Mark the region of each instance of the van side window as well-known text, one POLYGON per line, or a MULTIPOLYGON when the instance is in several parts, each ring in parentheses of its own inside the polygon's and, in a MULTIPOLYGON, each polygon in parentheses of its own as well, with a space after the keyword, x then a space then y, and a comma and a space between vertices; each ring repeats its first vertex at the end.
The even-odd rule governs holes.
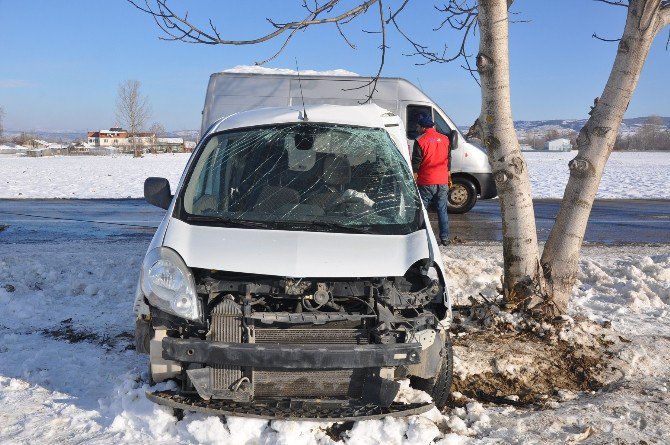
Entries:
POLYGON ((437 132, 448 136, 452 134, 452 130, 442 117, 437 111, 438 110, 433 110, 433 117, 435 128, 437 132))
POLYGON ((432 117, 432 108, 428 106, 412 105, 408 105, 406 114, 407 118, 407 127, 406 125, 408 139, 417 139, 420 135, 416 128, 418 119, 421 114, 426 114, 432 117))

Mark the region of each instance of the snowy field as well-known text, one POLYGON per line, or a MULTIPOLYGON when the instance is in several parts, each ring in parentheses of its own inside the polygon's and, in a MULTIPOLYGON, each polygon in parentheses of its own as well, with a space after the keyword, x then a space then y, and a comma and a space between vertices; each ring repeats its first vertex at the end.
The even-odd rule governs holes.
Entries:
MULTIPOLYGON (((189 413, 179 422, 168 410, 150 403, 143 395, 147 389, 144 357, 129 349, 133 327, 132 300, 136 277, 147 240, 110 242, 92 241, 39 244, 0 245, 0 443, 93 443, 100 444, 135 443, 306 444, 333 444, 331 424, 222 418, 189 413)), ((619 358, 628 364, 622 368, 620 381, 595 393, 562 393, 543 408, 523 408, 468 402, 465 407, 406 418, 356 422, 339 443, 368 444, 631 443, 669 443, 670 427, 670 246, 640 247, 586 247, 571 311, 599 322, 610 321, 613 328, 627 343, 619 358)), ((453 246, 443 251, 453 295, 457 304, 480 292, 490 296, 503 268, 499 246, 494 244, 453 246)), ((468 373, 468 364, 457 359, 456 373, 468 373)), ((408 390, 403 397, 422 397, 408 390)))
MULTIPOLYGON (((174 190, 190 154, 167 154, 163 155, 148 155, 140 159, 135 159, 130 156, 92 157, 54 157, 34 158, 12 155, 0 155, 0 198, 115 198, 142 197, 144 179, 150 175, 169 178, 174 190)), ((656 198, 670 198, 670 153, 654 152, 614 152, 608 162, 598 197, 611 199, 656 198)), ((577 153, 530 153, 523 153, 528 163, 535 198, 561 198, 568 178, 568 163, 577 153)))

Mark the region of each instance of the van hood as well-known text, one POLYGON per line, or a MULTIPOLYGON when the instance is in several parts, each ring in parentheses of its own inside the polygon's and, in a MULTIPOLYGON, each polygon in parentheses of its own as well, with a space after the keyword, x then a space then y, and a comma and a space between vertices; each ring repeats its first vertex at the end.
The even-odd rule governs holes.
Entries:
POLYGON ((291 277, 322 277, 327 278, 401 276, 417 261, 429 256, 426 231, 422 230, 406 235, 381 235, 253 229, 203 226, 191 225, 171 217, 162 244, 176 251, 189 267, 234 272, 291 277))

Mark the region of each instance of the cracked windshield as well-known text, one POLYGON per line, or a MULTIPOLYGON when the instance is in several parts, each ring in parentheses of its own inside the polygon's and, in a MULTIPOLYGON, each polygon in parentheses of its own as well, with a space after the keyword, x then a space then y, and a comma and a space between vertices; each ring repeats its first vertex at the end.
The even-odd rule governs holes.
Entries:
POLYGON ((394 234, 407 234, 419 229, 420 206, 409 168, 387 133, 381 129, 336 125, 298 123, 240 130, 218 134, 210 138, 190 175, 183 199, 183 207, 189 220, 241 227, 247 226, 279 229, 394 234))

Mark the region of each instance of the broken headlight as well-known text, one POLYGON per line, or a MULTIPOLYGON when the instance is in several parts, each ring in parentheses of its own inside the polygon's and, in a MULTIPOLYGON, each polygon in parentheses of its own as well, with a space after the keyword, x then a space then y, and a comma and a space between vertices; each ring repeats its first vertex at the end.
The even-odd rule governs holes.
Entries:
POLYGON ((147 253, 143 263, 141 284, 143 293, 152 304, 165 311, 190 320, 200 319, 200 313, 193 275, 188 267, 176 252, 168 248, 159 247, 147 253))

